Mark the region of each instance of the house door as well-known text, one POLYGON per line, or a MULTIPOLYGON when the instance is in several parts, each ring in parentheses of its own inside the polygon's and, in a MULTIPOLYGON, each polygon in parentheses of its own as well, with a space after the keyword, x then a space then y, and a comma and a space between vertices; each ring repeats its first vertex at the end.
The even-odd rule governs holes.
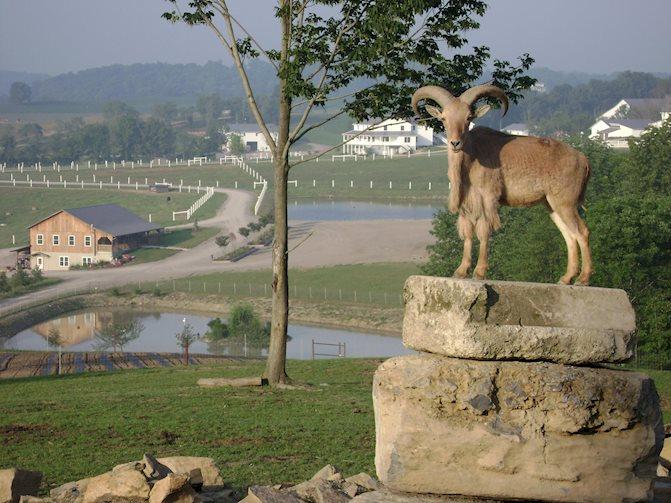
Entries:
POLYGON ((43 268, 43 257, 37 257, 36 260, 36 265, 37 269, 42 270, 43 268))

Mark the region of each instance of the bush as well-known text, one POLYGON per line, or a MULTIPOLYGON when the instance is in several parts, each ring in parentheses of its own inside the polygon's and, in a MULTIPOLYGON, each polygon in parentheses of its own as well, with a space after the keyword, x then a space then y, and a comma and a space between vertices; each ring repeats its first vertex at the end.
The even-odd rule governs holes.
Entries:
POLYGON ((153 296, 158 297, 162 297, 164 294, 161 290, 158 285, 156 285, 153 290, 152 293, 153 296))
POLYGON ((121 297, 122 295, 122 294, 118 287, 115 287, 111 289, 110 294, 115 297, 121 297))
POLYGON ((42 271, 36 268, 31 270, 31 278, 33 282, 37 282, 42 281, 44 277, 42 271))
POLYGON ((263 226, 265 226, 271 223, 274 223, 274 217, 271 213, 267 213, 262 215, 259 219, 259 223, 263 226))
POLYGON ((231 337, 240 339, 244 339, 250 344, 268 344, 270 333, 270 323, 262 323, 261 319, 250 304, 238 304, 232 308, 229 318, 229 329, 231 337))
POLYGON ((10 281, 10 284, 13 289, 17 289, 29 285, 31 281, 29 276, 24 269, 18 269, 12 277, 10 281))
POLYGON ((267 246, 271 244, 274 238, 274 226, 269 228, 264 231, 254 240, 250 244, 267 246))
POLYGON ((208 322, 208 331, 205 333, 204 338, 212 342, 221 340, 229 337, 230 333, 228 325, 221 320, 221 319, 217 317, 208 322))
POLYGON ((0 292, 9 292, 11 289, 6 273, 4 271, 0 272, 0 292))
POLYGON ((246 227, 242 227, 238 229, 238 230, 241 235, 245 237, 249 236, 250 232, 250 230, 246 227))
POLYGON ((144 293, 141 287, 139 286, 138 286, 134 288, 134 294, 137 295, 142 295, 144 293))
POLYGON ((215 238, 215 242, 218 246, 223 247, 227 246, 229 244, 230 240, 229 236, 225 235, 220 235, 215 238))
POLYGON ((255 232, 261 229, 262 227, 263 226, 258 223, 252 222, 248 224, 248 227, 251 231, 255 232))
POLYGON ((235 261, 245 256, 254 250, 254 248, 250 246, 243 246, 232 251, 227 254, 223 257, 224 260, 235 261))

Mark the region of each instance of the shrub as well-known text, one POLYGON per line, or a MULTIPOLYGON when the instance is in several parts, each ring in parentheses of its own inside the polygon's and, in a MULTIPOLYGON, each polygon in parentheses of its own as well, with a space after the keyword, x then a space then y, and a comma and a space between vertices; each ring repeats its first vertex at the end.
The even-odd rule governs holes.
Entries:
POLYGON ((10 281, 11 287, 14 289, 20 288, 26 286, 30 283, 30 278, 26 271, 22 269, 18 269, 12 277, 10 281))
POLYGON ((262 215, 259 219, 259 223, 263 226, 265 226, 271 223, 274 223, 274 217, 271 213, 267 213, 262 215))
POLYGON ((269 341, 270 331, 270 327, 269 323, 263 324, 260 318, 253 308, 250 304, 238 304, 232 308, 229 318, 229 329, 232 337, 240 339, 244 339, 249 343, 265 344, 269 341))
POLYGON ((122 295, 122 294, 118 287, 115 287, 111 289, 110 294, 115 297, 121 297, 122 295))
POLYGON ((227 246, 228 245, 230 240, 229 236, 225 235, 220 235, 215 238, 215 242, 218 246, 223 247, 227 246))
POLYGON ((250 246, 243 246, 230 252, 223 257, 225 261, 226 260, 234 261, 241 258, 249 253, 255 249, 250 246))
POLYGON ((142 295, 144 293, 141 287, 140 286, 136 286, 134 290, 135 295, 142 295))
POLYGON ((152 293, 153 296, 158 297, 162 297, 164 294, 158 285, 156 285, 153 290, 152 293))
POLYGON ((40 269, 36 268, 31 270, 31 275, 33 282, 37 282, 42 281, 44 277, 42 272, 40 269))
POLYGON ((248 227, 251 231, 255 232, 261 229, 262 227, 263 226, 258 223, 252 222, 248 224, 248 227))
POLYGON ((217 317, 208 322, 208 331, 205 333, 204 338, 210 341, 218 341, 229 337, 230 333, 228 325, 221 320, 221 319, 217 317))
POLYGON ((4 271, 0 272, 0 292, 9 292, 11 288, 6 274, 4 271))
POLYGON ((238 229, 239 233, 243 236, 246 237, 250 234, 250 230, 246 227, 242 227, 238 229))

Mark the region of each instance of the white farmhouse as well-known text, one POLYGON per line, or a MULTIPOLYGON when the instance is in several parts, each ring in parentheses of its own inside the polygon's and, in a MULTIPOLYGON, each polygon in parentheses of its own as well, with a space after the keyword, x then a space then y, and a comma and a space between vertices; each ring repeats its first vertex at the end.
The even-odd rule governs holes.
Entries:
MULTIPOLYGON (((270 152, 270 148, 266 141, 265 137, 256 123, 233 123, 228 126, 228 131, 224 134, 229 135, 236 135, 241 137, 246 152, 270 152)), ((278 139, 277 126, 273 125, 268 125, 268 128, 275 142, 278 139)))
POLYGON ((523 136, 529 136, 529 129, 527 123, 513 123, 501 129, 501 131, 512 135, 523 136))
POLYGON ((342 148, 342 154, 359 154, 374 153, 386 155, 413 152, 419 147, 433 146, 434 134, 433 129, 423 125, 419 125, 414 122, 400 119, 388 119, 375 126, 376 122, 353 123, 353 129, 342 134, 344 144, 342 148))
POLYGON ((671 108, 671 96, 664 98, 626 98, 622 99, 612 107, 599 116, 590 128, 590 138, 599 138, 613 148, 628 148, 628 140, 640 137, 649 127, 658 127, 669 117, 671 108))

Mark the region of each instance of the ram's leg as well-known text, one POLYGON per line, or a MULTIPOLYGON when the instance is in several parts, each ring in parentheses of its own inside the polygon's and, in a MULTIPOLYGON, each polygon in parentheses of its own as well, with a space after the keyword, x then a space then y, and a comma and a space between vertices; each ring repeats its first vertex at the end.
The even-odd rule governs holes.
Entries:
POLYGON ((459 278, 464 278, 468 276, 470 268, 472 264, 472 255, 473 235, 474 229, 473 223, 460 213, 457 222, 457 226, 459 234, 463 241, 463 253, 462 260, 459 266, 454 272, 453 276, 459 278))
POLYGON ((582 265, 580 274, 575 284, 578 285, 589 285, 590 276, 593 274, 593 267, 590 247, 589 244, 589 230, 584 222, 580 217, 576 209, 574 209, 574 217, 578 226, 578 232, 576 236, 578 244, 579 244, 582 261, 582 265))
POLYGON ((569 225, 562 216, 566 214, 566 211, 558 208, 550 214, 550 217, 560 231, 565 240, 568 252, 568 256, 567 267, 565 275, 560 278, 559 283, 564 284, 571 284, 572 279, 577 275, 579 270, 578 253, 578 243, 575 234, 569 225))
POLYGON ((486 218, 479 218, 476 224, 476 232, 479 243, 479 252, 478 261, 474 273, 474 278, 481 280, 485 278, 488 267, 488 253, 489 241, 491 233, 491 228, 489 223, 486 218))

